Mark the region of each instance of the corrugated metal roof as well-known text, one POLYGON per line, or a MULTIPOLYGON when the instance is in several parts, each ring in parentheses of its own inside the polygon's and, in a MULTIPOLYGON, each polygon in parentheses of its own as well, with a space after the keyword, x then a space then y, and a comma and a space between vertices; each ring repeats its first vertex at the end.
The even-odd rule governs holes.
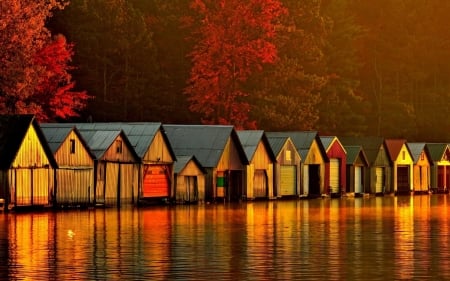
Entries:
POLYGON ((430 154, 432 161, 434 161, 434 162, 443 160, 446 153, 448 153, 449 148, 447 144, 445 143, 426 143, 426 146, 430 154))
POLYGON ((380 152, 380 148, 384 146, 384 139, 380 137, 372 137, 368 136, 370 137, 339 137, 339 139, 344 146, 349 146, 358 145, 362 146, 362 147, 367 158, 370 164, 372 164, 375 162, 379 152, 380 152))
POLYGON ((174 164, 174 173, 177 174, 181 172, 186 166, 190 161, 194 161, 195 163, 203 173, 207 173, 206 172, 199 162, 196 157, 192 155, 190 156, 183 156, 177 155, 177 159, 175 163, 174 164))
POLYGON ((272 150, 276 156, 278 156, 283 148, 285 144, 289 139, 289 137, 287 136, 267 136, 267 138, 268 140, 272 150))
POLYGON ((346 157, 347 164, 354 164, 360 155, 361 155, 362 158, 366 165, 368 165, 368 160, 366 156, 362 147, 363 146, 344 146, 344 147, 346 151, 347 152, 346 157))
POLYGON ((318 135, 317 131, 287 131, 285 132, 266 132, 266 134, 269 138, 272 137, 276 137, 285 136, 290 137, 297 149, 302 159, 306 159, 308 153, 314 140, 316 140, 318 144, 323 157, 324 157, 325 161, 328 161, 328 156, 327 158, 326 152, 322 143, 318 135))
POLYGON ((325 149, 325 150, 329 151, 328 150, 336 137, 332 136, 320 136, 320 139, 325 149))
MULTIPOLYGON (((263 139, 264 131, 260 130, 238 130, 237 133, 239 137, 241 143, 244 149, 248 161, 251 161, 253 158, 258 146, 260 142, 263 142, 263 139)), ((269 146, 267 142, 266 148, 267 150, 271 150, 270 145, 269 146)), ((269 154, 273 152, 269 151, 268 151, 269 154)))
POLYGON ((178 125, 164 124, 163 128, 167 135, 170 143, 176 155, 194 155, 199 161, 203 167, 210 168, 217 166, 224 149, 229 138, 231 138, 235 143, 242 162, 247 164, 245 153, 235 131, 233 126, 223 125, 178 125))
POLYGON ((425 148, 426 150, 426 144, 424 143, 411 143, 407 142, 406 146, 407 145, 411 153, 414 163, 417 163, 420 159, 420 157, 423 150, 426 154, 425 148))
POLYGON ((0 165, 1 169, 6 169, 10 168, 14 160, 26 134, 31 125, 33 126, 36 132, 42 146, 52 167, 57 167, 57 165, 50 148, 40 127, 33 115, 0 115, 0 165))
POLYGON ((61 145, 66 139, 70 133, 74 128, 75 127, 69 128, 71 127, 52 127, 54 126, 47 127, 45 123, 41 124, 40 125, 40 126, 46 138, 50 148, 51 150, 54 155, 61 145))
MULTIPOLYGON (((143 158, 148 150, 155 136, 158 132, 162 130, 162 124, 159 122, 117 122, 105 123, 99 122, 101 123, 76 123, 75 126, 81 130, 101 130, 105 131, 110 130, 123 130, 134 149, 137 155, 141 158, 143 158)), ((163 137, 166 141, 168 148, 174 159, 176 159, 175 155, 165 134, 163 134, 163 137)))

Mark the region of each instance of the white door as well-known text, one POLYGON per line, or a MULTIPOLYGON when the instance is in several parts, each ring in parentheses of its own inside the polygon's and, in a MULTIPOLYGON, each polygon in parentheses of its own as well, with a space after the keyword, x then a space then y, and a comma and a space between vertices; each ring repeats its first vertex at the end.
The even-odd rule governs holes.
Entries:
POLYGON ((384 177, 384 168, 377 167, 375 171, 376 173, 376 181, 375 185, 376 189, 375 192, 378 193, 383 193, 384 177))
POLYGON ((354 181, 355 193, 363 193, 362 176, 362 167, 358 166, 356 166, 355 169, 355 176, 354 181))

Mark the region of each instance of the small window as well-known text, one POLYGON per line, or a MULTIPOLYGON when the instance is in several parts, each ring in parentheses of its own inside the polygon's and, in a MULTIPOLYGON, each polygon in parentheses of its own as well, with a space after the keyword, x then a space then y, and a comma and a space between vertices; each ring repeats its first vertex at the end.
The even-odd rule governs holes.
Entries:
POLYGON ((120 140, 116 140, 116 153, 121 154, 122 152, 122 141, 120 140))
POLYGON ((424 152, 421 152, 421 160, 424 160, 425 159, 424 152))
POLYGON ((286 160, 285 158, 286 161, 291 161, 291 151, 290 150, 286 150, 285 155, 286 160))
POLYGON ((73 154, 75 153, 75 139, 70 139, 70 153, 73 154))
POLYGON ((406 156, 406 155, 405 151, 402 151, 402 159, 405 160, 406 156))

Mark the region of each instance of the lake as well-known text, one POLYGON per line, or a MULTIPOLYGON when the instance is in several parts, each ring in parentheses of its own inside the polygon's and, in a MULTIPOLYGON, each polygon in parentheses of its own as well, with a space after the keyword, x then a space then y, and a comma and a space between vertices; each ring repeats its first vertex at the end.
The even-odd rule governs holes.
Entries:
POLYGON ((355 198, 263 201, 223 204, 168 206, 157 206, 141 208, 74 210, 53 212, 19 213, 0 214, 0 280, 295 280, 450 280, 450 195, 431 195, 355 198))

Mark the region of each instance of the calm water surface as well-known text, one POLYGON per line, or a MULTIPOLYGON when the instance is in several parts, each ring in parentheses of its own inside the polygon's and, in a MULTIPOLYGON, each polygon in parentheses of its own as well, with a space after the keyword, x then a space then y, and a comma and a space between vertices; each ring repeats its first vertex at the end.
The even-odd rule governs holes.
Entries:
POLYGON ((8 280, 303 280, 450 280, 450 197, 446 195, 424 195, 420 196, 299 200, 189 206, 134 208, 118 210, 112 209, 81 210, 56 212, 0 214, 0 280, 8 280))

